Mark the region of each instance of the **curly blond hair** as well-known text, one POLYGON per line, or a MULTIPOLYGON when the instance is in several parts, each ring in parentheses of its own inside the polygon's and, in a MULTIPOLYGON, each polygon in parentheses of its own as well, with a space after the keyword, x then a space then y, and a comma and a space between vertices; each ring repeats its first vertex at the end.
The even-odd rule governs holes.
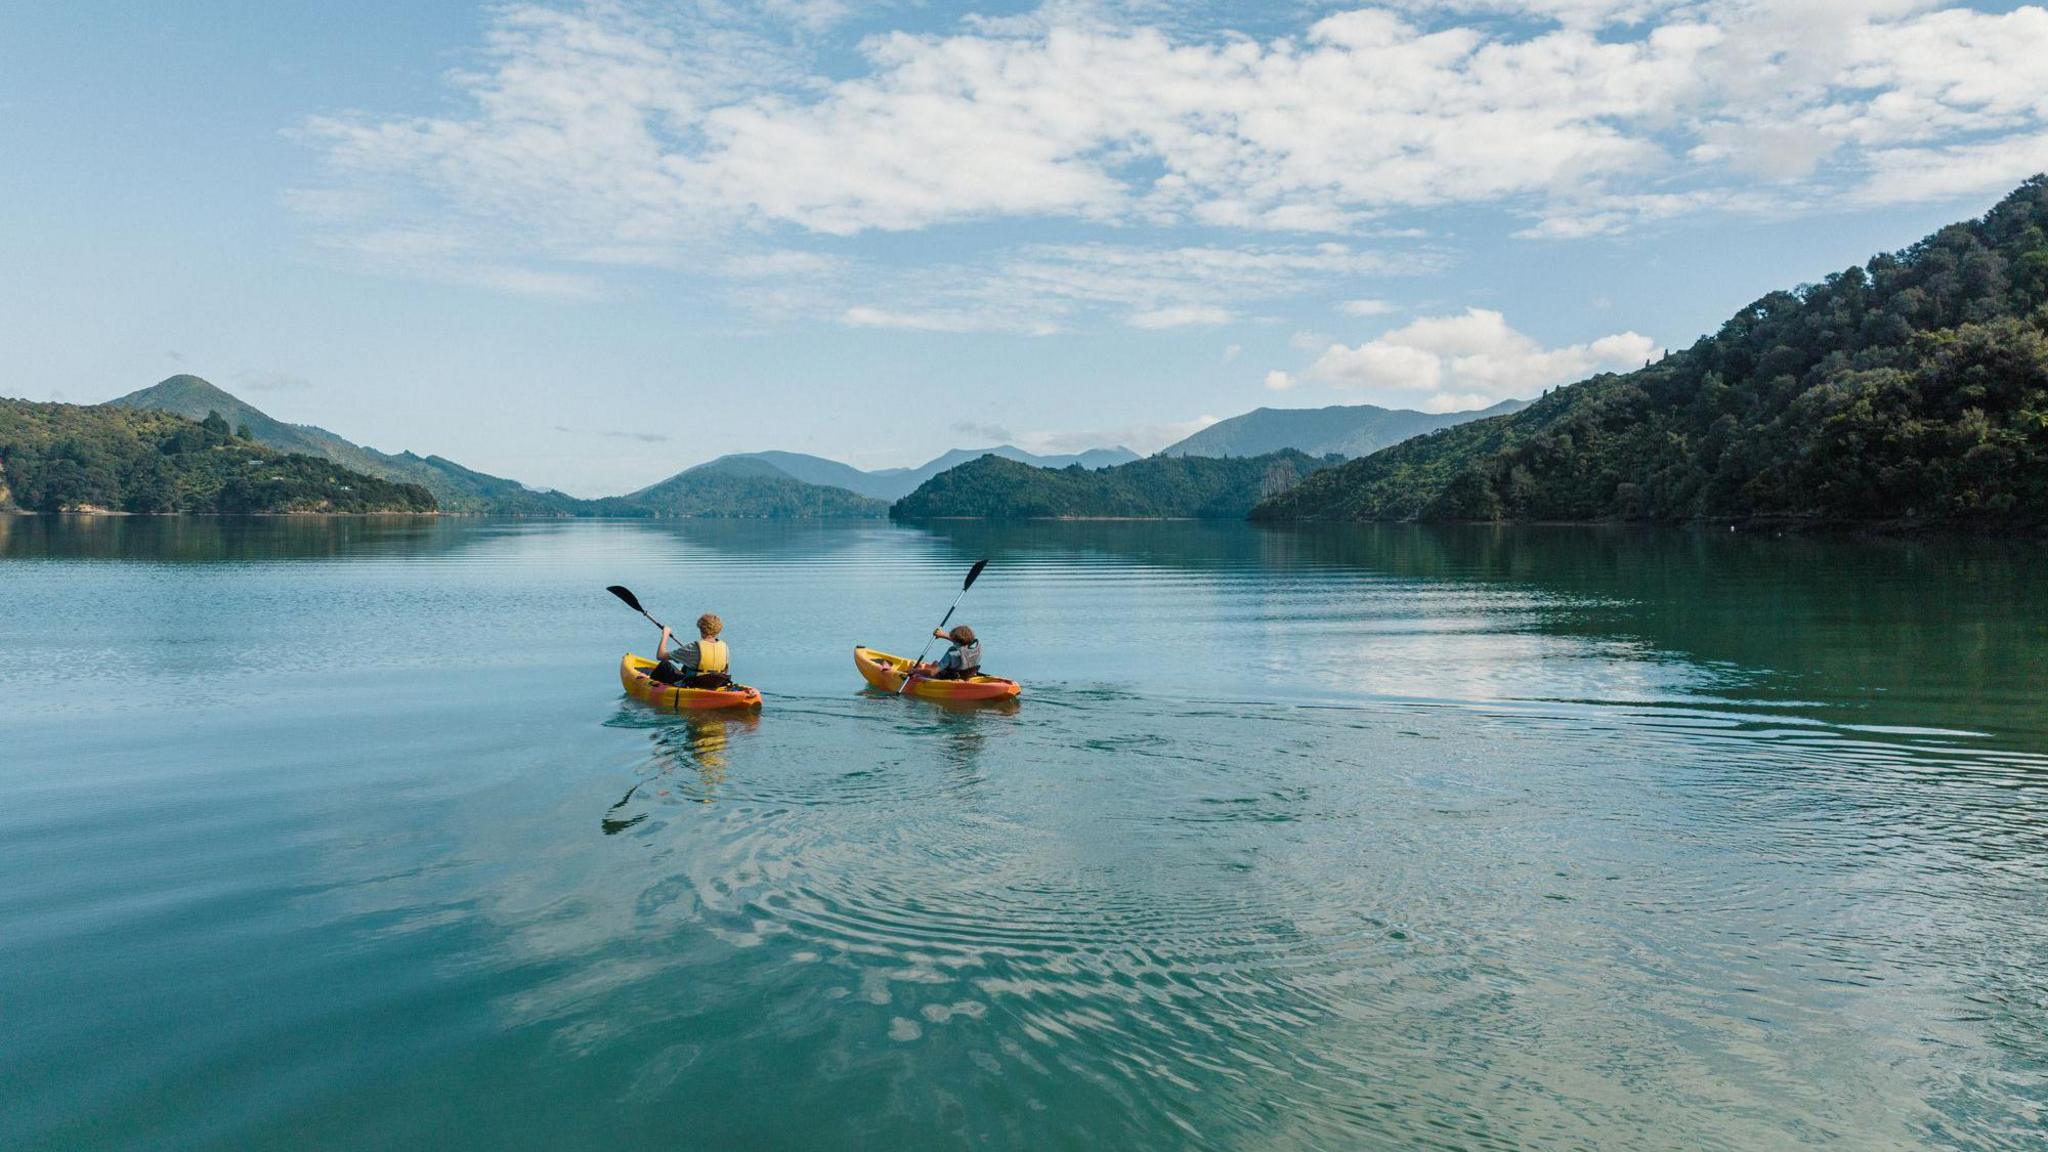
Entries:
POLYGON ((698 618, 696 623, 699 634, 704 638, 715 638, 722 632, 723 624, 722 619, 716 614, 706 613, 698 618))

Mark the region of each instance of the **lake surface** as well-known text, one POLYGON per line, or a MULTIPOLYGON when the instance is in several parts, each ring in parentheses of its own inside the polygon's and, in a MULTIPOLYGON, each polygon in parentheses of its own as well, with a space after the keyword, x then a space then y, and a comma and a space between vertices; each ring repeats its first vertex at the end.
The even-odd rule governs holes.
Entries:
POLYGON ((2039 545, 1610 531, 1371 528, 1309 532, 1198 524, 953 525, 14 518, 0 520, 0 1142, 5 1149, 1297 1148, 2048 1148, 2048 550, 2039 545), (622 698, 620 652, 651 650, 654 630, 603 592, 620 582, 672 624, 720 611, 740 675, 768 696, 759 719, 677 718, 622 698), (989 668, 1027 684, 1017 709, 961 712, 861 691, 852 645, 915 651, 978 555, 995 560, 960 612, 984 637, 989 668))

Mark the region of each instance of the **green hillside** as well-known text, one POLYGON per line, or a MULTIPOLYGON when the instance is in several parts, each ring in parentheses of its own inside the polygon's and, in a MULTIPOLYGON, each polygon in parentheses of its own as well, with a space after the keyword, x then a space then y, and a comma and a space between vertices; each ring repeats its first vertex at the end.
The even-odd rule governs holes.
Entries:
POLYGON ((1212 425, 1161 451, 1164 456, 1252 456, 1290 449, 1316 456, 1334 454, 1346 457, 1364 456, 1382 448, 1432 431, 1525 408, 1526 401, 1510 400, 1483 410, 1436 414, 1409 410, 1392 410, 1372 405, 1331 406, 1313 409, 1259 409, 1212 425))
POLYGON ((107 402, 108 407, 168 412, 196 421, 217 410, 234 430, 246 427, 255 442, 280 451, 316 456, 369 475, 396 482, 417 484, 433 493, 443 511, 524 515, 574 515, 581 502, 560 493, 533 491, 518 482, 470 470, 438 456, 420 457, 408 451, 390 455, 356 444, 324 428, 282 422, 196 375, 172 376, 155 385, 107 402))
POLYGON ((887 504, 839 488, 810 484, 793 479, 764 461, 726 458, 684 472, 625 496, 587 502, 584 514, 607 516, 677 518, 812 518, 881 517, 887 510, 887 504))
POLYGON ((378 461, 369 451, 319 427, 287 424, 279 421, 230 393, 197 376, 180 373, 157 384, 106 402, 107 407, 166 412, 195 421, 203 420, 211 412, 218 412, 234 430, 246 427, 257 442, 280 451, 323 457, 371 474, 378 461))
POLYGON ((876 499, 895 500, 907 495, 933 476, 971 460, 991 454, 1041 468, 1061 468, 1076 464, 1089 468, 1107 467, 1140 459, 1136 454, 1124 448, 1096 449, 1073 455, 1039 456, 1008 444, 985 449, 953 449, 915 468, 894 468, 864 471, 834 460, 800 453, 769 451, 738 454, 719 458, 706 467, 746 461, 769 465, 780 473, 805 482, 844 489, 876 499))
POLYGON ((892 494, 888 482, 845 463, 808 454, 782 451, 762 451, 725 456, 711 462, 706 467, 738 466, 742 462, 753 462, 805 483, 839 488, 872 498, 889 499, 908 491, 911 484, 892 494))
MULTIPOLYGON (((323 456, 276 451, 256 438, 260 419, 275 439, 315 445, 327 434, 316 428, 281 424, 194 377, 174 378, 169 400, 225 396, 249 434, 245 439, 226 414, 210 409, 203 425, 149 404, 81 406, 0 400, 0 510, 167 512, 318 512, 435 511, 438 505, 429 487, 358 472, 323 456)), ((760 461, 730 460, 698 467, 629 495, 586 502, 469 470, 442 458, 407 455, 380 458, 405 464, 405 474, 437 477, 469 500, 471 509, 516 515, 735 518, 881 517, 888 505, 841 489, 803 483, 760 461)))
POLYGON ((1334 469, 1259 505, 1259 519, 1618 520, 1682 521, 1763 518, 1813 522, 1908 522, 2000 528, 2048 527, 2048 177, 2036 176, 1979 220, 1952 225, 1905 250, 1829 276, 1819 284, 1771 293, 1742 310, 1714 334, 1642 371, 1598 377, 1557 391, 1519 413, 1432 433, 1334 469))
POLYGON ((523 516, 570 516, 590 514, 590 503, 553 490, 535 490, 517 481, 478 472, 436 455, 420 457, 406 451, 389 457, 366 449, 391 467, 392 474, 410 479, 437 494, 447 492, 457 512, 523 516))
POLYGON ((1243 518, 1258 501, 1289 489, 1308 475, 1333 463, 1292 451, 1245 458, 1155 457, 1093 471, 1077 464, 1061 469, 1041 469, 990 454, 933 477, 889 509, 892 519, 963 517, 995 519, 1067 518, 1243 518))
POLYGON ((239 436, 218 412, 198 423, 169 413, 0 399, 0 508, 46 512, 97 510, 142 513, 193 512, 244 513, 301 512, 348 513, 435 511, 435 499, 423 488, 362 474, 313 456, 279 452, 239 436))

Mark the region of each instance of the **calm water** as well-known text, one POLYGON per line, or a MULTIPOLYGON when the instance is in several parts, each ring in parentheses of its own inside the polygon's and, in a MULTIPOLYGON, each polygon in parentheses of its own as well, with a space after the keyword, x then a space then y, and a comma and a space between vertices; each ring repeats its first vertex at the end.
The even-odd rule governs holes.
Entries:
POLYGON ((2048 549, 2035 545, 1390 528, 1306 534, 1221 524, 966 526, 434 522, 0 521, 0 1148, 1628 1148, 2048 1148, 2048 549), (623 582, 672 622, 721 611, 740 673, 769 696, 758 721, 664 717, 621 698, 618 654, 652 647, 652 630, 602 591, 623 582), (856 641, 913 651, 975 556, 996 560, 961 612, 986 638, 989 667, 1027 682, 1021 708, 967 713, 862 693, 848 652, 856 641))

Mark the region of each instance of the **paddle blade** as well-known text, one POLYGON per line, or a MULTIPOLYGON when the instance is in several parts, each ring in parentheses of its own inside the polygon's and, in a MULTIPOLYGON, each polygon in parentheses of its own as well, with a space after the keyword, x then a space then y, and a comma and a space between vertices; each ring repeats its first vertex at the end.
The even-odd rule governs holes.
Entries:
POLYGON ((964 580, 962 587, 963 592, 969 589, 990 562, 985 558, 978 561, 972 566, 964 580))
POLYGON ((627 587, 614 585, 606 587, 608 591, 622 601, 633 610, 644 615, 645 611, 633 593, 627 587))

